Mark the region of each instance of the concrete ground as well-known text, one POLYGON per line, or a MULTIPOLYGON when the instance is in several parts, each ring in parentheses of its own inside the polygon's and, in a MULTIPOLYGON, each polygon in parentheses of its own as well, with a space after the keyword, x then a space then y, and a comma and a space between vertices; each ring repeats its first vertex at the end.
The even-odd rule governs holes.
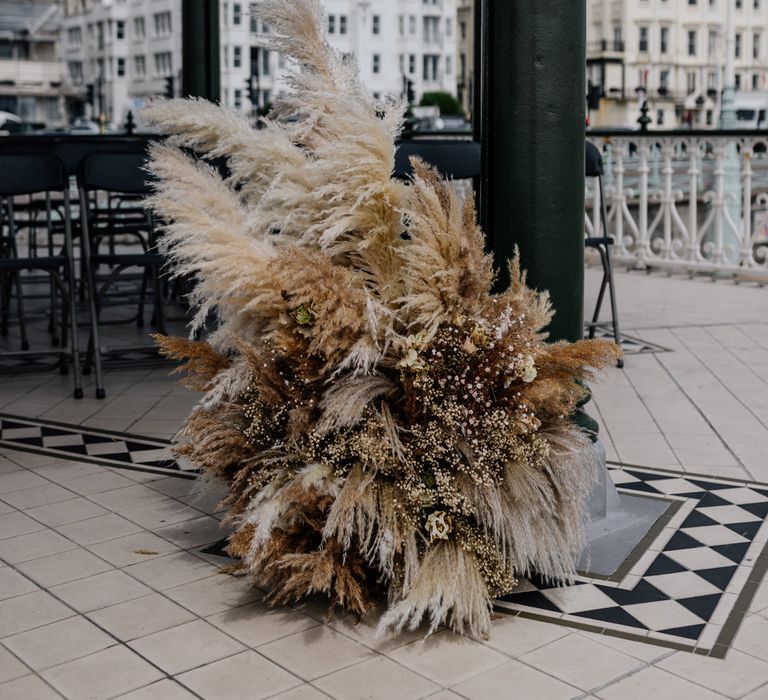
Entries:
MULTIPOLYGON (((218 574, 220 559, 199 550, 219 536, 215 496, 200 497, 189 480, 0 448, 0 698, 45 700, 49 698, 115 698, 170 700, 185 698, 388 698, 542 698, 768 698, 768 584, 761 585, 724 660, 531 619, 499 615, 489 640, 480 643, 442 630, 425 641, 414 633, 383 641, 371 640, 372 621, 343 616, 327 622, 320 600, 270 611, 244 580, 218 574)), ((592 411, 600 421, 609 461, 754 481, 768 482, 768 291, 755 285, 622 271, 616 275, 622 320, 625 331, 672 351, 628 356, 623 370, 611 369, 595 384, 592 411)), ((106 401, 70 399, 70 379, 53 372, 0 378, 0 412, 155 437, 171 437, 196 399, 162 367, 109 371, 106 401)), ((599 273, 587 270, 589 309, 599 273)))

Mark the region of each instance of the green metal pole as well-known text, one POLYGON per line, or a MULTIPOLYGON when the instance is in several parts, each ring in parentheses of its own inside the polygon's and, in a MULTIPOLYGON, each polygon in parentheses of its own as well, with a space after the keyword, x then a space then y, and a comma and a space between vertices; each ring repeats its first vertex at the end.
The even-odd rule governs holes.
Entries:
POLYGON ((506 263, 517 244, 530 286, 550 293, 556 313, 549 330, 551 339, 575 341, 583 337, 585 89, 586 13, 585 0, 481 0, 481 98, 479 127, 483 153, 483 172, 480 185, 481 223, 488 234, 499 270, 501 288, 507 284, 506 263))
POLYGON ((202 97, 213 102, 220 102, 220 58, 219 5, 218 0, 182 0, 182 95, 202 97))

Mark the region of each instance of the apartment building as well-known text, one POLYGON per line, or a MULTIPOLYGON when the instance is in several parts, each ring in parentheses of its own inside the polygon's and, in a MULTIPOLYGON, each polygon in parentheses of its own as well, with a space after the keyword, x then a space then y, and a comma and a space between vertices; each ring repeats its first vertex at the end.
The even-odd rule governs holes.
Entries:
POLYGON ((602 88, 603 96, 599 109, 591 113, 591 125, 636 127, 642 98, 648 99, 650 123, 649 128, 675 128, 683 126, 698 128, 715 128, 718 124, 726 45, 725 33, 727 2, 734 2, 735 31, 734 54, 737 91, 762 90, 766 89, 766 61, 768 57, 768 0, 591 0, 588 6, 588 42, 587 75, 589 81, 602 88))
POLYGON ((475 0, 457 0, 457 26, 458 30, 457 43, 457 97, 467 115, 471 114, 473 106, 473 96, 475 88, 474 57, 474 33, 475 21, 474 17, 475 7, 475 0))
MULTIPOLYGON (((181 82, 181 0, 64 0, 62 27, 62 56, 70 83, 93 93, 93 114, 103 113, 108 121, 122 124, 128 111, 139 109, 149 96, 179 90, 181 82)), ((456 0, 324 0, 326 29, 329 43, 342 52, 357 57, 363 82, 375 96, 402 95, 409 79, 417 98, 426 91, 441 90, 456 93, 456 0)), ((284 79, 286 59, 263 47, 263 39, 272 30, 251 13, 251 3, 220 1, 221 101, 247 113, 270 105, 275 95, 287 89, 284 79)))
POLYGON ((23 0, 3 0, 0 4, 0 111, 10 112, 31 123, 44 123, 51 127, 63 126, 66 122, 67 102, 77 95, 68 88, 59 58, 59 19, 57 5, 51 1, 23 0))

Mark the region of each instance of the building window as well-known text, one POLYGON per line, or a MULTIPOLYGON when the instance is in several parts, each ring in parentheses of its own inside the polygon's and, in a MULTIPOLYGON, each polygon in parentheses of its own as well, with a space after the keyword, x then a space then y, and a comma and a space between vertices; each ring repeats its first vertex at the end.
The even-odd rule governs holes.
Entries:
POLYGON ((83 79, 83 66, 82 62, 78 61, 73 61, 68 63, 69 74, 71 79, 72 83, 77 84, 82 83, 83 79))
POLYGON ((669 27, 660 27, 660 53, 666 54, 668 53, 669 27))
POLYGON ((328 19, 328 34, 335 34, 336 30, 336 16, 332 14, 329 14, 328 19))
POLYGON ((118 77, 125 77, 125 67, 126 59, 122 57, 118 57, 116 61, 116 73, 118 77))
POLYGON ((339 15, 339 34, 343 35, 347 34, 347 15, 339 15))
POLYGON ((155 36, 166 36, 171 34, 171 12, 162 12, 154 14, 154 20, 155 36))
POLYGON ((714 58, 716 54, 717 50, 717 43, 718 35, 716 30, 709 30, 708 37, 708 54, 709 58, 714 58))
POLYGON ((760 58, 761 38, 761 32, 754 32, 753 35, 752 51, 753 59, 757 60, 760 58))
POLYGON ((381 62, 379 54, 373 54, 372 59, 372 73, 376 74, 380 73, 380 67, 381 62))
POLYGON ((411 75, 415 74, 416 70, 416 55, 410 53, 409 57, 408 72, 411 75))
POLYGON ((696 56, 697 50, 696 44, 697 42, 697 34, 696 30, 688 30, 687 35, 687 52, 689 56, 696 56))
POLYGON ((753 7, 755 10, 759 10, 760 8, 760 0, 753 0, 753 7))
POLYGON ((143 78, 146 73, 146 66, 145 57, 142 55, 134 56, 134 73, 137 78, 143 78))
POLYGON ((662 109, 657 109, 656 118, 656 122, 657 126, 663 126, 664 122, 664 110, 662 109))
POLYGON ((241 25, 242 21, 242 7, 240 3, 233 3, 233 25, 241 25))
POLYGON ((465 21, 461 21, 459 26, 460 32, 460 39, 464 42, 467 38, 467 24, 465 21))
POLYGON ((125 21, 119 20, 115 24, 116 30, 116 39, 121 40, 125 38, 125 21))
POLYGON ((145 21, 144 17, 136 17, 133 21, 133 31, 135 39, 144 39, 145 35, 145 21))
POLYGON ((267 49, 262 49, 261 53, 262 63, 262 75, 269 76, 271 72, 270 68, 271 64, 271 51, 267 49))
POLYGON ((708 126, 712 126, 713 122, 713 111, 711 110, 707 110, 706 113, 706 125, 708 126))
POLYGON ((242 50, 241 46, 233 46, 233 68, 240 68, 242 64, 242 50))
POLYGON ((379 36, 381 28, 381 19, 379 15, 372 15, 372 33, 379 36))
POLYGON ((669 74, 669 70, 665 69, 660 71, 659 76, 659 85, 660 89, 665 91, 668 90, 669 74))
POLYGON ((709 90, 716 90, 717 86, 717 73, 713 71, 709 71, 707 78, 707 86, 709 90))
POLYGON ((405 58, 404 54, 399 54, 399 55, 398 59, 399 71, 401 75, 405 74, 405 58))
POLYGON ((423 66, 422 77, 424 81, 438 81, 439 56, 426 54, 423 57, 423 66))
POLYGON ((737 91, 742 89, 741 88, 742 81, 741 78, 741 74, 736 73, 735 78, 735 87, 737 91))
POLYGON ((743 7, 743 0, 735 0, 735 5, 736 9, 742 9, 743 7))
POLYGON ((233 102, 235 108, 240 108, 242 105, 242 90, 235 88, 234 91, 234 98, 233 102))
POLYGON ((417 32, 417 24, 416 19, 417 19, 415 15, 409 15, 409 35, 415 36, 417 32))
POLYGON ((448 38, 452 37, 453 33, 453 25, 452 18, 448 17, 445 21, 445 34, 448 38))
POLYGON ((466 54, 462 53, 459 58, 460 58, 460 76, 463 82, 466 75, 466 65, 467 63, 466 58, 466 54))
POLYGON ((82 33, 80 27, 72 27, 67 30, 67 41, 69 46, 76 47, 81 45, 82 41, 82 33))
POLYGON ((688 5, 693 6, 697 5, 697 0, 688 0, 688 5))
POLYGON ((450 56, 446 56, 445 59, 445 72, 447 76, 452 74, 453 65, 452 64, 452 57, 450 56))
POLYGON ((734 54, 735 58, 741 58, 742 38, 742 34, 738 31, 734 36, 735 41, 734 46, 734 54))
POLYGON ((753 73, 752 76, 752 89, 757 91, 759 82, 759 77, 757 73, 753 73))
POLYGON ((405 33, 405 18, 403 15, 399 15, 398 18, 398 32, 399 36, 403 36, 405 33))
POLYGON ((639 26, 639 35, 638 50, 641 52, 648 52, 648 26, 639 26))
POLYGON ((155 74, 159 76, 165 76, 172 73, 172 60, 170 52, 154 53, 155 70, 155 74))
POLYGON ((696 72, 690 71, 686 74, 687 90, 687 94, 693 94, 696 90, 696 72))

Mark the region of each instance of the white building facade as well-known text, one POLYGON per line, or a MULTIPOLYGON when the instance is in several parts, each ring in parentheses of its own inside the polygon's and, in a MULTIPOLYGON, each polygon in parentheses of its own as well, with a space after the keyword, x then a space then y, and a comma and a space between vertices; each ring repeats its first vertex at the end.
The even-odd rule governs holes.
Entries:
POLYGON ((602 89, 603 97, 599 110, 590 111, 592 127, 637 127, 641 99, 647 98, 651 121, 648 128, 716 128, 718 123, 726 46, 725 34, 727 2, 734 2, 736 89, 740 91, 766 90, 766 62, 768 58, 768 0, 591 0, 588 6, 587 41, 587 76, 589 81, 602 89))
MULTIPOLYGON (((181 0, 65 0, 62 24, 62 56, 70 83, 93 93, 93 107, 87 109, 93 116, 103 113, 108 121, 123 123, 129 110, 137 110, 149 96, 166 93, 171 87, 177 95, 181 84, 181 0)), ((326 33, 332 47, 357 58, 363 82, 376 97, 405 94, 406 80, 410 80, 416 99, 428 91, 456 92, 456 0, 324 0, 326 33)), ((224 1, 220 3, 221 102, 248 113, 268 106, 276 95, 285 90, 286 59, 260 46, 270 29, 251 13, 251 3, 224 1)))

